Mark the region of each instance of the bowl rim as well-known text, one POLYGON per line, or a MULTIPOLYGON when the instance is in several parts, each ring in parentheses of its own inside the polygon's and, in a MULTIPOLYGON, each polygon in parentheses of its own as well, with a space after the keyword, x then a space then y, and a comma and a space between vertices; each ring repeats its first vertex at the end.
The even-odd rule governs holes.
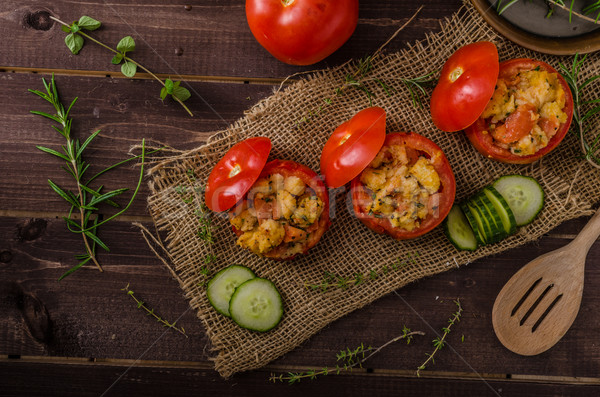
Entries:
POLYGON ((506 19, 497 13, 487 0, 470 0, 473 5, 485 21, 500 34, 517 44, 532 50, 543 53, 555 55, 573 55, 577 53, 584 54, 600 50, 600 29, 595 31, 586 33, 579 36, 564 38, 560 38, 546 37, 527 32, 511 23, 506 19))

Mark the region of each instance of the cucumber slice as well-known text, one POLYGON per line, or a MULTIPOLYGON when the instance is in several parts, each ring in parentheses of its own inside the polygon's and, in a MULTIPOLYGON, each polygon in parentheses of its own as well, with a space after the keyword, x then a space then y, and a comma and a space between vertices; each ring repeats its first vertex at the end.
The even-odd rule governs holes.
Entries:
POLYGON ((229 309, 230 300, 237 287, 248 280, 255 278, 256 276, 251 270, 244 266, 238 265, 231 265, 215 274, 215 276, 208 282, 207 289, 207 296, 209 301, 216 311, 228 317, 230 316, 229 309))
POLYGON ((488 186, 483 189, 483 193, 485 194, 492 204, 499 215, 503 225, 505 231, 507 236, 511 235, 515 233, 517 224, 513 213, 511 209, 506 201, 500 193, 492 186, 488 186))
POLYGON ((497 213, 490 200, 484 194, 480 193, 471 199, 472 205, 478 210, 484 224, 486 232, 486 239, 488 243, 496 243, 507 237, 500 215, 497 213))
POLYGON ((283 303, 280 295, 276 287, 271 281, 261 278, 255 278, 245 282, 237 287, 229 303, 229 311, 233 320, 240 326, 254 331, 265 332, 275 327, 280 321, 283 315, 283 303))
POLYGON ((466 204, 472 214, 481 233, 483 234, 484 240, 486 244, 490 243, 491 231, 489 226, 485 220, 481 212, 474 203, 472 200, 468 200, 466 204))
POLYGON ((473 251, 478 247, 478 242, 472 229, 464 213, 458 205, 453 205, 447 217, 444 222, 444 229, 448 238, 453 245, 459 249, 473 251))
POLYGON ((465 202, 460 204, 460 208, 463 212, 467 220, 473 231, 479 246, 480 245, 486 245, 487 241, 485 235, 483 225, 478 216, 477 218, 470 207, 469 207, 467 202, 465 202))
POLYGON ((518 175, 509 175, 500 178, 494 182, 492 186, 501 194, 514 214, 517 226, 523 226, 532 222, 542 209, 544 205, 544 192, 541 186, 534 178, 518 175))

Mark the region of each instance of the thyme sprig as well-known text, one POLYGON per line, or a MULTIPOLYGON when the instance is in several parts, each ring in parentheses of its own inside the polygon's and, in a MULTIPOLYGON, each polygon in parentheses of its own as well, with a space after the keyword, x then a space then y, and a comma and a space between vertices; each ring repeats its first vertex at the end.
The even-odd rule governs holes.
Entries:
POLYGON ((324 271, 322 280, 315 284, 305 282, 303 287, 315 291, 326 292, 331 288, 335 288, 345 290, 353 286, 361 285, 361 284, 378 279, 379 277, 384 276, 391 272, 399 270, 411 264, 416 264, 419 256, 419 252, 406 253, 406 258, 397 258, 396 261, 389 265, 385 265, 380 269, 371 269, 365 274, 357 272, 350 276, 346 277, 328 271, 324 271))
POLYGON ((351 371, 356 367, 361 368, 366 361, 388 346, 401 340, 405 340, 409 345, 415 335, 426 335, 421 331, 412 331, 404 325, 402 334, 388 341, 382 345, 376 348, 371 346, 366 346, 362 343, 357 347, 353 349, 347 348, 336 354, 337 364, 333 367, 324 367, 318 370, 309 370, 305 372, 289 372, 285 374, 276 375, 272 373, 269 379, 272 382, 286 382, 290 384, 298 383, 303 379, 308 379, 313 380, 320 376, 324 376, 332 374, 338 375, 344 371, 351 371))
POLYGON ((129 288, 130 284, 128 283, 126 287, 121 290, 126 292, 136 303, 138 308, 144 310, 148 316, 151 316, 156 319, 159 323, 163 324, 163 326, 171 328, 187 337, 188 337, 183 327, 176 327, 176 321, 172 323, 168 321, 163 319, 162 317, 155 313, 154 309, 149 309, 145 302, 141 300, 136 297, 134 291, 129 288))
MULTIPOLYGON (((210 216, 210 212, 203 199, 206 188, 202 185, 198 185, 194 170, 192 169, 186 169, 186 176, 192 188, 192 196, 184 196, 188 191, 187 186, 181 186, 180 194, 183 195, 182 200, 188 204, 195 203, 195 215, 198 222, 197 236, 202 240, 210 244, 214 243, 213 237, 212 222, 210 216)), ((206 261, 208 257, 204 259, 206 261)))
POLYGON ((82 144, 78 139, 74 139, 71 134, 72 121, 69 117, 70 112, 77 100, 76 97, 66 109, 61 102, 53 75, 49 84, 42 78, 46 92, 30 89, 29 91, 50 103, 54 109, 54 114, 38 111, 30 112, 56 122, 58 126, 52 124, 52 128, 65 138, 65 143, 62 147, 62 152, 43 146, 36 146, 39 150, 57 157, 65 162, 64 170, 75 179, 76 187, 75 192, 61 187, 50 179, 47 180, 51 188, 71 206, 67 216, 62 218, 67 222, 68 229, 72 232, 81 234, 85 248, 85 254, 75 255, 79 263, 60 276, 61 280, 91 261, 100 271, 104 271, 97 259, 97 245, 109 252, 108 246, 98 237, 98 227, 124 213, 129 207, 137 195, 143 178, 145 153, 145 142, 142 140, 142 152, 140 156, 133 157, 113 165, 86 180, 86 173, 91 165, 83 159, 84 151, 99 134, 100 130, 94 131, 82 144), (127 162, 141 157, 141 165, 138 183, 127 205, 115 214, 101 221, 98 211, 99 204, 104 203, 114 207, 120 207, 112 200, 129 189, 123 188, 103 193, 103 185, 93 189, 90 184, 97 178, 108 171, 127 162))
MULTIPOLYGON (((442 328, 443 333, 441 337, 437 337, 432 341, 434 348, 433 353, 426 353, 428 358, 417 368, 416 375, 420 377, 420 371, 425 369, 427 365, 435 363, 434 357, 438 351, 445 347, 446 343, 446 337, 450 334, 452 326, 459 322, 463 311, 463 309, 459 299, 457 299, 453 302, 457 305, 457 310, 453 314, 448 320, 448 325, 442 328)), ((464 334, 462 338, 464 340, 464 334)))
POLYGON ((115 49, 105 44, 84 31, 93 31, 101 27, 101 22, 94 19, 88 16, 82 16, 79 20, 69 24, 51 15, 51 19, 61 24, 61 29, 66 32, 65 43, 71 52, 76 55, 83 47, 85 38, 114 53, 111 63, 117 65, 121 64, 121 73, 127 77, 134 77, 138 68, 147 73, 162 85, 160 97, 163 101, 169 95, 185 109, 189 115, 193 117, 193 113, 183 102, 192 96, 186 88, 180 86, 180 81, 173 81, 168 78, 164 81, 145 67, 127 55, 129 53, 135 50, 135 40, 130 36, 125 36, 120 40, 115 49))
POLYGON ((573 125, 571 130, 578 136, 583 154, 583 158, 590 164, 596 168, 600 168, 600 159, 597 154, 600 150, 600 133, 596 133, 596 135, 590 142, 587 138, 591 132, 590 119, 600 113, 600 98, 589 100, 583 100, 582 97, 584 90, 588 89, 593 82, 600 79, 600 75, 595 75, 588 78, 584 81, 580 83, 580 71, 586 60, 587 54, 580 58, 578 53, 574 57, 572 65, 568 66, 561 63, 559 66, 561 74, 567 82, 572 93, 573 99, 573 125))

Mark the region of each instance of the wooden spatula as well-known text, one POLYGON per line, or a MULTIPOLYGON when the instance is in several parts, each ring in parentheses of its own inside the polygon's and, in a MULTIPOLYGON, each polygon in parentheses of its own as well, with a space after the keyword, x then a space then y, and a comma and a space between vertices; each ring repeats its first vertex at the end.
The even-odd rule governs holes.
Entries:
POLYGON ((581 302, 584 280, 585 259, 590 248, 600 234, 600 208, 575 239, 566 246, 538 257, 523 267, 508 281, 497 296, 492 313, 492 320, 495 333, 502 344, 515 353, 528 356, 542 353, 554 345, 567 332, 577 315, 581 302))

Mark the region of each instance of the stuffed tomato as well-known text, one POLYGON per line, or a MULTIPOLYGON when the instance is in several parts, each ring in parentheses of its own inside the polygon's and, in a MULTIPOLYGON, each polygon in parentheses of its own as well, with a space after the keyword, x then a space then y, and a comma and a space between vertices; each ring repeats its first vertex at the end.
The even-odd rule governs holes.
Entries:
POLYGON ((377 233, 385 233, 398 240, 410 239, 423 235, 441 223, 451 209, 454 200, 456 188, 455 179, 448 161, 441 149, 430 140, 418 134, 410 133, 392 133, 387 135, 383 147, 364 171, 352 181, 351 187, 354 212, 365 225, 377 233))
POLYGON ((573 113, 573 100, 568 84, 558 72, 546 63, 531 59, 513 59, 500 63, 499 75, 493 95, 480 117, 465 130, 467 137, 478 151, 486 156, 506 163, 525 164, 535 161, 551 151, 562 141, 569 129, 573 113))
POLYGON ((314 171, 305 166, 295 162, 286 160, 274 160, 266 164, 257 180, 250 188, 245 196, 229 213, 230 222, 237 237, 238 245, 259 255, 274 259, 293 259, 296 255, 305 253, 317 243, 329 226, 329 205, 328 194, 324 184, 314 171))

